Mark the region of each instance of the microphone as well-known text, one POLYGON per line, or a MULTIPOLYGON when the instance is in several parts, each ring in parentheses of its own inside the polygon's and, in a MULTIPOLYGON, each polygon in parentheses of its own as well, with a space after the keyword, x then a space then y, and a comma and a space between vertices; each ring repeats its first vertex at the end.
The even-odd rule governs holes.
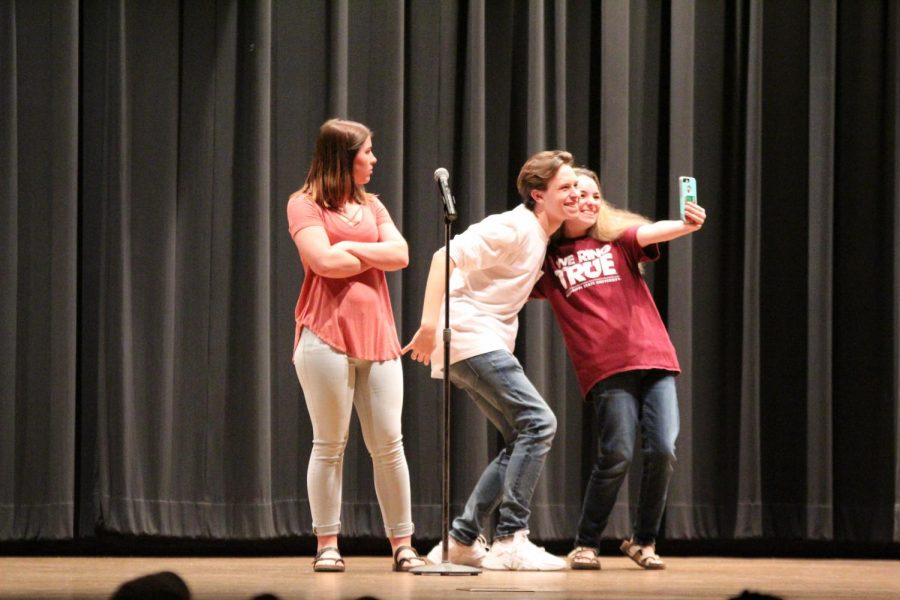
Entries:
POLYGON ((434 173, 434 179, 438 184, 444 207, 445 217, 446 221, 455 221, 458 215, 456 211, 454 199, 450 190, 449 181, 449 173, 446 168, 440 167, 434 173))

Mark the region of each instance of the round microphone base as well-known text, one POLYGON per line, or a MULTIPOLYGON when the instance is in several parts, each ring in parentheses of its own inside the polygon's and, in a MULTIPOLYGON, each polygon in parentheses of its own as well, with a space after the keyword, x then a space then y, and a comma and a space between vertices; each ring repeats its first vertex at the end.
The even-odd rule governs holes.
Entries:
POLYGON ((449 562, 442 562, 441 564, 435 565, 428 565, 411 568, 410 572, 416 575, 429 575, 452 576, 473 576, 481 574, 481 569, 474 567, 454 564, 449 562))

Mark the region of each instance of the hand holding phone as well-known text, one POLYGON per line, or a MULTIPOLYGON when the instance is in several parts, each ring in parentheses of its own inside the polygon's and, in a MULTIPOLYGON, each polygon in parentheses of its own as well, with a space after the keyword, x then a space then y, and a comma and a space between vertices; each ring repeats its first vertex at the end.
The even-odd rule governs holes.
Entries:
POLYGON ((697 202, 697 197, 696 192, 697 190, 695 178, 687 176, 681 176, 679 179, 679 209, 681 220, 686 223, 688 219, 685 214, 685 202, 697 202))

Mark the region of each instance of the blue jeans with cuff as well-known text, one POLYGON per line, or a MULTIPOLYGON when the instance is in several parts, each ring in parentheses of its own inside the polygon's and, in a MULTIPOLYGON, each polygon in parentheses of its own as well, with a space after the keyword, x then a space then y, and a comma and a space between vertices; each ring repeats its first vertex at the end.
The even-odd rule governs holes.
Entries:
POLYGON ((528 527, 531 500, 557 427, 556 416, 528 379, 516 357, 508 351, 497 350, 459 361, 450 366, 450 380, 458 387, 466 391, 478 407, 499 431, 506 446, 486 467, 471 494, 461 515, 454 519, 449 533, 459 542, 470 546, 481 533, 486 520, 495 509, 499 508, 495 539, 508 537, 528 527))

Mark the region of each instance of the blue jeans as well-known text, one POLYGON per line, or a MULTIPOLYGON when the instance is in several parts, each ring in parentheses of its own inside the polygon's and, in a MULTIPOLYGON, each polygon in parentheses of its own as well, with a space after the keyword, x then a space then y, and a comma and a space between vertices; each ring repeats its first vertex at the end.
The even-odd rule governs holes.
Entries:
POLYGON ((504 538, 528 527, 531 500, 558 425, 555 415, 528 379, 515 356, 504 350, 497 350, 459 361, 450 366, 450 380, 458 387, 465 390, 479 408, 503 436, 505 447, 485 469, 470 496, 461 515, 454 519, 450 532, 455 539, 470 546, 481 533, 486 520, 494 510, 499 507, 495 538, 504 538))
POLYGON ((584 498, 581 517, 575 542, 577 546, 598 547, 601 534, 606 526, 618 492, 632 460, 638 430, 640 426, 643 470, 634 531, 634 540, 643 545, 655 543, 665 506, 668 488, 675 461, 675 442, 679 429, 679 415, 674 377, 669 371, 655 370, 636 370, 617 374, 599 382, 589 391, 589 398, 594 401, 599 431, 599 457, 592 470, 584 498))

